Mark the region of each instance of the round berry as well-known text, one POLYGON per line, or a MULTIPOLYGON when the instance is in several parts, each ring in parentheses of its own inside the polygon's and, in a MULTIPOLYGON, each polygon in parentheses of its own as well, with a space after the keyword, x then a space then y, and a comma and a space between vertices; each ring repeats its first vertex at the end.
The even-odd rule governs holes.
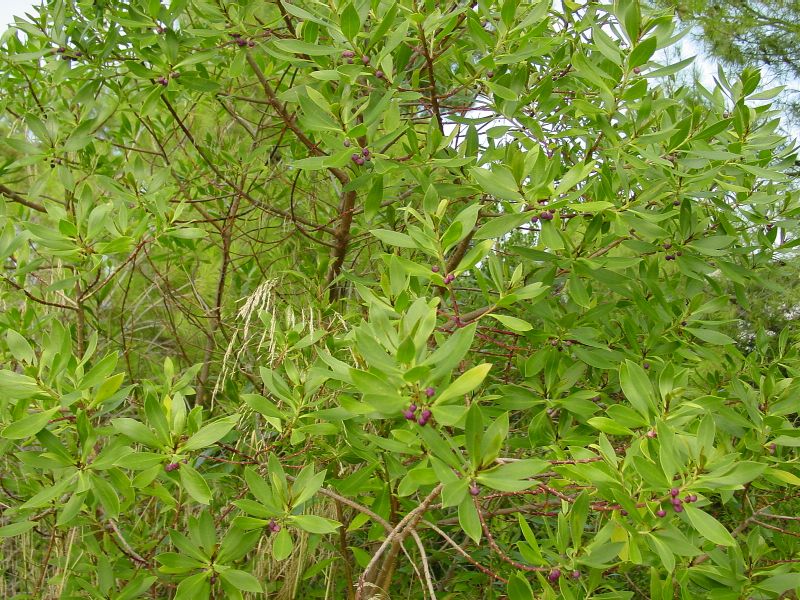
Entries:
POLYGON ((366 147, 362 149, 362 154, 364 157, 368 157, 370 154, 370 150, 366 147))
POLYGON ((364 164, 365 162, 364 158, 363 157, 359 157, 353 160, 358 165, 360 166, 364 164))
POLYGON ((435 394, 435 388, 430 386, 425 389, 425 393, 428 398, 433 397, 435 394))
POLYGON ((696 502, 698 498, 695 494, 692 494, 688 497, 690 502, 696 502))
POLYGON ((415 412, 417 409, 418 408, 416 404, 412 403, 409 407, 408 410, 412 411, 410 412, 415 412))
POLYGON ((670 495, 673 497, 677 497, 680 492, 679 488, 675 487, 674 487, 670 489, 670 495))
POLYGON ((473 482, 470 487, 469 489, 469 493, 473 496, 477 496, 480 494, 480 490, 477 484, 473 482))
POLYGON ((353 58, 355 55, 354 51, 348 50, 342 52, 342 56, 345 58, 353 58))
POLYGON ((680 504, 675 504, 674 506, 673 504, 674 511, 677 513, 683 512, 683 506, 680 504))
POLYGON ((434 265, 430 268, 433 273, 437 273, 440 271, 440 267, 438 265, 434 265))
POLYGON ((548 580, 552 583, 556 582, 560 577, 561 573, 560 569, 556 568, 551 571, 548 575, 548 580))
POLYGON ((639 74, 641 73, 641 69, 637 66, 638 67, 634 67, 633 70, 634 74, 639 74))
POLYGON ((667 513, 666 512, 664 509, 659 509, 656 513, 658 517, 665 517, 667 513))
POLYGON ((421 418, 425 419, 426 421, 429 420, 432 415, 432 411, 428 409, 425 409, 421 414, 421 418))
POLYGON ((549 221, 553 219, 553 213, 552 213, 548 211, 542 211, 539 216, 541 220, 549 221))
POLYGON ((403 412, 403 415, 405 419, 410 420, 414 420, 415 416, 414 412, 409 409, 403 412))
POLYGON ((364 65, 368 65, 370 63, 370 59, 368 56, 364 55, 363 57, 362 55, 362 62, 364 65))
POLYGON ((384 72, 380 70, 378 70, 375 72, 375 76, 379 79, 385 78, 384 77, 384 72))
POLYGON ((164 468, 166 472, 171 472, 176 470, 180 468, 180 463, 176 462, 166 464, 164 468))
POLYGON ((666 249, 670 249, 672 247, 672 243, 670 242, 664 242, 663 246, 665 250, 666 249))
POLYGON ((530 218, 531 222, 535 222, 534 223, 539 221, 539 216, 537 215, 535 215, 530 218))
POLYGON ((581 576, 581 572, 578 570, 573 570, 571 574, 572 578, 575 579, 579 579, 581 576))
POLYGON ((642 367, 646 370, 648 370, 650 367, 651 366, 649 362, 644 362, 642 365, 642 367))

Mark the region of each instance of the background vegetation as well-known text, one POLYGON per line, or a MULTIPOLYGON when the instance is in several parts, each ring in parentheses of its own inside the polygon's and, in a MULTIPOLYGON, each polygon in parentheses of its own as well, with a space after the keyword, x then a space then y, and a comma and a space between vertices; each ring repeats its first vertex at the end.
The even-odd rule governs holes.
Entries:
POLYGON ((20 21, 2 39, 3 162, 0 168, 0 340, 0 591, 7 598, 510 598, 780 598, 798 592, 798 339, 790 326, 795 302, 774 273, 795 249, 799 205, 790 176, 796 159, 756 69, 744 68, 709 91, 664 84, 689 63, 659 64, 653 56, 680 39, 672 13, 644 12, 637 2, 505 2, 173 0, 48 0, 34 21, 20 21), (786 310, 767 310, 779 293, 786 310))

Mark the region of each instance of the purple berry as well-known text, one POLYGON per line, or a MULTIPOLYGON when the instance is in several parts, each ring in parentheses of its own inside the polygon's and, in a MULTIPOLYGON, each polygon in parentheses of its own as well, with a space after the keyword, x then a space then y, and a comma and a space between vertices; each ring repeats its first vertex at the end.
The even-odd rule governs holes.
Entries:
POLYGON ((665 254, 665 260, 670 261, 674 261, 675 259, 675 255, 671 254, 667 254, 666 256, 665 254))
POLYGON ((430 268, 433 273, 437 273, 440 271, 440 267, 438 265, 434 265, 430 268))
POLYGON ((673 206, 680 206, 680 201, 676 200, 672 202, 673 206))
POLYGON ((247 40, 241 38, 237 38, 236 40, 236 44, 240 47, 244 47, 248 45, 248 44, 247 40))
POLYGON ((250 40, 247 42, 247 46, 253 48, 251 47, 255 47, 256 43, 254 42, 256 41, 250 40))
POLYGON ((362 55, 362 62, 364 65, 368 65, 370 63, 370 59, 368 56, 364 55, 363 57, 362 55))
POLYGON ((664 249, 669 249, 672 247, 672 243, 670 242, 665 242, 663 245, 664 249))
POLYGON ((680 504, 675 504, 674 506, 673 504, 674 511, 677 513, 683 512, 683 506, 680 504))
POLYGON ((376 78, 380 79, 384 78, 384 74, 383 71, 379 70, 378 69, 375 73, 376 78))
POLYGON ((365 162, 364 158, 360 157, 359 157, 353 161, 360 166, 364 164, 365 162))
POLYGON ((666 512, 664 509, 659 509, 656 513, 658 517, 665 517, 667 513, 666 512))
POLYGON ((646 435, 648 438, 653 439, 657 437, 657 432, 654 430, 649 430, 646 435))
POLYGON ((641 69, 637 66, 638 67, 634 67, 633 70, 634 74, 639 74, 641 73, 641 69))
POLYGON ((432 411, 428 409, 424 409, 421 414, 421 418, 425 419, 426 421, 429 420, 432 415, 432 411))
POLYGON ((412 413, 416 411, 418 407, 417 408, 416 404, 412 403, 409 407, 408 410, 412 412, 412 413))
POLYGON ((430 386, 425 389, 425 393, 428 398, 433 397, 435 394, 435 388, 430 386))
POLYGON ((573 570, 571 574, 572 578, 575 579, 579 579, 581 576, 581 572, 578 570, 573 570))
POLYGON ((548 575, 548 580, 552 583, 557 582, 561 575, 561 573, 560 569, 556 568, 551 571, 548 575))
POLYGON ((672 499, 672 504, 675 506, 681 505, 683 502, 679 497, 675 497, 673 498, 672 499))
POLYGON ((423 418, 424 417, 421 417, 417 419, 417 423, 421 426, 425 426, 426 425, 428 420, 423 418))
POLYGON ((415 417, 414 411, 409 410, 405 410, 403 413, 404 418, 408 420, 412 421, 416 418, 415 417))
POLYGON ((480 490, 477 484, 473 482, 470 487, 469 489, 469 493, 473 496, 477 496, 480 494, 480 490))
POLYGON ((170 463, 166 465, 165 464, 164 470, 167 472, 171 472, 176 470, 180 468, 180 463, 176 462, 172 463, 170 463))
POLYGON ((494 71, 489 70, 486 74, 488 78, 492 78, 494 75, 494 71))
POLYGON ((698 498, 695 494, 690 494, 692 495, 688 496, 688 501, 694 503, 692 502, 696 502, 698 498))
POLYGON ((343 143, 344 147, 349 147, 351 146, 351 142, 349 139, 345 139, 343 143))
POLYGON ((354 51, 347 50, 342 52, 342 56, 345 58, 353 58, 355 55, 354 51))
POLYGON ((531 217, 531 222, 538 222, 539 218, 539 216, 537 215, 535 215, 531 217))
POLYGON ((548 211, 542 211, 539 216, 541 220, 549 221, 553 219, 553 213, 552 213, 548 211))
POLYGON ((268 526, 271 532, 276 533, 280 531, 281 530, 281 526, 273 519, 271 519, 268 526))
POLYGON ((670 489, 670 495, 673 497, 677 497, 680 492, 679 488, 675 487, 674 487, 670 489))
POLYGON ((370 153, 369 149, 365 147, 365 148, 362 149, 362 154, 364 157, 368 157, 370 154, 370 153))

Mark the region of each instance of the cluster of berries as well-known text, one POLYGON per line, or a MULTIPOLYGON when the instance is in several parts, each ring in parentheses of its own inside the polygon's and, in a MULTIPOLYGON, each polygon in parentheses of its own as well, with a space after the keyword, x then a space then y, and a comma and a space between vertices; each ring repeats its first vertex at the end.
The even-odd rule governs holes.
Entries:
POLYGON ((418 419, 416 416, 416 412, 418 408, 413 402, 403 413, 403 415, 407 420, 412 421, 416 420, 420 426, 425 426, 430 419, 432 415, 432 411, 428 409, 423 410, 418 419))
MULTIPOLYGON (((560 568, 556 568, 549 572, 547 579, 550 583, 554 583, 558 581, 562 574, 560 568)), ((574 579, 579 579, 581 575, 580 571, 577 570, 573 570, 570 576, 574 579)))
MULTIPOLYGON (((694 494, 688 494, 682 500, 679 496, 680 491, 677 487, 670 490, 671 502, 676 513, 683 512, 683 503, 689 504, 697 501, 698 497, 694 494)), ((660 509, 655 513, 660 517, 664 517, 667 513, 665 509, 660 509)))
POLYGON ((247 40, 241 37, 241 34, 235 33, 230 34, 237 46, 242 47, 253 47, 257 44, 252 40, 247 40))
POLYGON ((268 529, 273 533, 277 533, 281 530, 281 526, 273 519, 271 519, 268 525, 268 529))
POLYGON ((371 157, 370 150, 365 146, 360 153, 353 153, 351 156, 351 160, 356 164, 360 166, 365 164, 365 162, 370 161, 371 157))
MULTIPOLYGON (((404 418, 410 421, 416 420, 420 426, 425 426, 432 416, 432 411, 428 409, 423 409, 418 418, 416 416, 416 412, 418 408, 416 404, 412 403, 403 413, 404 418)), ((435 395, 435 388, 428 386, 424 392, 429 399, 435 395)))

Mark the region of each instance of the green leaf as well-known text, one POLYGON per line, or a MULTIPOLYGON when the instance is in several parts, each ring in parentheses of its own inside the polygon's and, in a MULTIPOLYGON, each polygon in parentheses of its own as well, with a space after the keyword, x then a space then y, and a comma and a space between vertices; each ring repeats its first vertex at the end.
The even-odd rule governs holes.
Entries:
POLYGON ((514 573, 508 580, 507 590, 508 600, 534 600, 535 597, 528 581, 519 573, 514 573))
POLYGON ((689 58, 667 66, 650 71, 643 75, 644 77, 651 78, 667 77, 680 71, 687 67, 694 62, 695 56, 689 58))
POLYGON ((493 313, 488 316, 495 319, 505 326, 513 331, 522 332, 530 331, 534 327, 525 320, 507 315, 502 315, 493 313))
POLYGON ((411 237, 404 233, 383 229, 370 230, 370 233, 388 245, 406 248, 417 248, 417 245, 411 237))
POLYGON ((336 521, 318 516, 314 515, 295 515, 288 518, 292 523, 302 529, 310 533, 327 534, 334 532, 342 525, 336 521))
POLYGON ((26 399, 40 392, 40 390, 36 380, 31 377, 22 374, 7 370, 0 370, 0 397, 10 400, 26 399))
POLYGON ((684 331, 688 332, 703 341, 713 345, 724 345, 735 344, 735 340, 720 332, 713 330, 701 328, 685 327, 684 331))
POLYGON ((201 504, 208 505, 211 500, 211 491, 205 479, 193 468, 186 464, 182 464, 179 470, 181 483, 183 487, 192 499, 201 504))
POLYGON ((273 43, 280 50, 294 54, 304 54, 310 56, 327 56, 337 54, 341 51, 331 45, 318 45, 295 39, 276 39, 273 43))
POLYGON ((438 396, 433 404, 435 405, 443 403, 455 398, 459 398, 477 388, 483 381, 491 368, 491 363, 484 363, 471 369, 464 373, 457 379, 453 382, 438 396))
POLYGON ((492 167, 491 171, 481 168, 474 168, 470 169, 470 173, 484 191, 495 197, 502 199, 516 201, 522 201, 523 199, 512 173, 506 166, 498 165, 492 167))
POLYGON ((685 503, 684 508, 685 513, 693 527, 706 539, 718 545, 730 546, 734 546, 736 542, 727 529, 717 520, 707 513, 696 507, 685 503))
POLYGON ((649 418, 652 411, 655 411, 655 400, 653 387, 644 369, 639 365, 627 359, 619 370, 620 384, 626 397, 633 407, 635 409, 646 418, 649 418))
POLYGON ((340 21, 342 32, 348 39, 353 40, 359 32, 361 28, 361 23, 359 15, 352 3, 348 3, 342 12, 340 19, 340 21))
POLYGON ((657 49, 657 38, 654 36, 644 40, 635 46, 628 59, 628 65, 630 69, 637 67, 646 63, 651 57, 657 49))
POLYGON ((278 561, 282 561, 290 556, 293 548, 293 540, 287 529, 284 527, 274 536, 272 546, 273 558, 278 561))
POLYGON ((220 577, 239 590, 248 592, 263 593, 262 587, 258 579, 251 574, 241 570, 233 569, 228 569, 220 572, 220 577))
POLYGON ((35 527, 36 523, 32 521, 21 521, 0 527, 0 539, 5 538, 12 537, 23 534, 35 527))
POLYGON ((223 418, 201 428, 198 432, 191 436, 183 446, 183 451, 192 451, 208 447, 212 445, 228 434, 235 425, 239 418, 239 414, 234 414, 223 418))
POLYGON ((30 364, 32 363, 35 357, 33 349, 28 341, 16 331, 10 329, 6 331, 6 342, 12 355, 13 355, 16 360, 30 364))
POLYGON ((467 495, 460 503, 458 507, 458 515, 459 523, 462 529, 474 542, 478 543, 481 539, 482 529, 479 516, 476 509, 471 495, 467 495))
POLYGON ((209 582, 210 572, 204 570, 203 572, 193 575, 183 580, 178 584, 174 600, 208 600, 210 595, 210 584, 209 582))
POLYGON ((10 424, 3 429, 0 433, 0 437, 8 439, 24 439, 36 434, 45 427, 46 427, 52 416, 58 411, 58 407, 32 414, 10 424))

